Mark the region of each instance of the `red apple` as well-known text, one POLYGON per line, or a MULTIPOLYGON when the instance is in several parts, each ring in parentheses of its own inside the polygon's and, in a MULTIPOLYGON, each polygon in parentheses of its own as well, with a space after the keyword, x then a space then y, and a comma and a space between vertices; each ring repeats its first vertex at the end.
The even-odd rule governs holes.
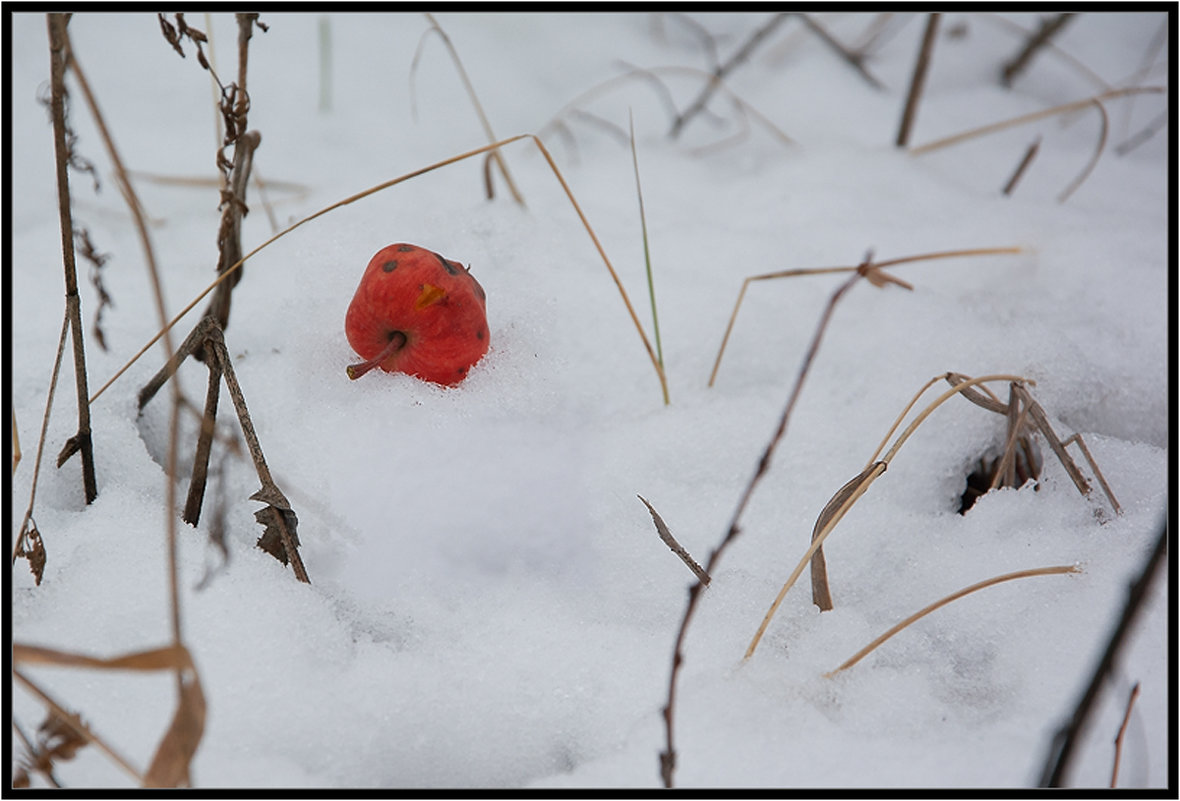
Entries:
POLYGON ((400 243, 381 248, 370 260, 346 314, 345 327, 350 346, 366 361, 347 367, 349 378, 356 379, 378 366, 388 372, 401 372, 444 385, 457 385, 488 350, 489 336, 486 314, 486 297, 483 288, 462 264, 415 245, 400 243))

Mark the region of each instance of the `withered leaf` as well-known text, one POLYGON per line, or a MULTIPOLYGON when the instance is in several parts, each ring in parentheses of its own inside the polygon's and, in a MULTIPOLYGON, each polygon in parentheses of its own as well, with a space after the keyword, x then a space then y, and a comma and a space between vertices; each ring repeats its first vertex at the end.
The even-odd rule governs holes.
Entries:
POLYGON ((176 787, 189 785, 189 767, 202 738, 206 714, 206 703, 197 673, 186 650, 185 657, 190 661, 182 674, 177 709, 168 730, 162 739, 144 778, 145 785, 149 787, 176 787))
POLYGON ((40 585, 46 563, 46 554, 42 539, 34 521, 30 518, 26 529, 22 530, 24 544, 16 555, 28 559, 30 565, 30 569, 34 576, 36 585, 40 585))
POLYGON ((257 546, 273 556, 285 565, 289 564, 289 559, 283 536, 283 526, 289 534, 293 545, 297 548, 300 544, 297 532, 297 517, 294 511, 290 509, 281 509, 269 504, 255 512, 256 520, 266 528, 257 542, 257 546))

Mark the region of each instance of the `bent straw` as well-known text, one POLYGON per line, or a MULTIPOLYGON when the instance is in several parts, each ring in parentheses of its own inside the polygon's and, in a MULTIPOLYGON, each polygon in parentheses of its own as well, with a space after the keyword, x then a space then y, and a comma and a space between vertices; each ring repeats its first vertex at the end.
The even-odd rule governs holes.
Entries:
POLYGON ((953 593, 910 616, 895 625, 867 645, 835 669, 824 674, 824 678, 831 678, 836 674, 854 665, 872 651, 899 632, 921 618, 958 599, 979 590, 1004 582, 1028 577, 1082 572, 1078 566, 1071 565, 1022 570, 994 577, 977 583, 953 593))
MULTIPOLYGON (((946 391, 928 405, 898 438, 887 454, 878 461, 872 463, 856 478, 848 484, 855 486, 846 499, 835 511, 817 535, 813 536, 811 544, 786 581, 765 615, 742 660, 748 660, 754 653, 769 624, 788 592, 812 557, 843 516, 867 489, 873 481, 886 471, 888 465, 901 446, 934 410, 948 399, 968 388, 987 381, 1027 381, 1018 376, 1000 374, 984 376, 965 380, 946 391)), ((846 492, 849 485, 845 485, 838 494, 846 492)), ((929 382, 923 390, 930 386, 929 382)))

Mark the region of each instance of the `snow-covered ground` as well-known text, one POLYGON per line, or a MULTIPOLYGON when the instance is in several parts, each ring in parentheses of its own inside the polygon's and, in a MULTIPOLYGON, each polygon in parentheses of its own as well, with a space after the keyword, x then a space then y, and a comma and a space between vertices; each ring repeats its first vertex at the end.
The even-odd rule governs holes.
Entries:
MULTIPOLYGON (((217 482, 198 528, 179 525, 183 636, 198 666, 209 714, 191 775, 196 786, 427 787, 657 787, 671 655, 692 575, 657 537, 641 493, 701 563, 717 545, 779 419, 824 306, 843 275, 752 283, 713 388, 705 384, 744 276, 966 248, 1020 247, 1020 253, 911 263, 892 270, 915 291, 857 283, 838 305, 787 429, 687 632, 675 711, 678 786, 1022 787, 1037 783, 1051 736, 1072 711, 1161 525, 1168 496, 1168 128, 1124 156, 1114 150, 1167 109, 1166 94, 1104 100, 1109 131, 1102 159, 1066 203, 1057 198, 1092 159, 1104 121, 1095 107, 1013 128, 918 156, 893 146, 925 18, 896 15, 865 63, 884 88, 876 89, 793 18, 781 23, 725 81, 729 89, 794 141, 785 143, 722 92, 673 140, 666 98, 687 109, 713 65, 702 30, 725 61, 769 15, 484 14, 440 14, 498 136, 542 136, 615 266, 650 339, 653 335, 631 151, 620 135, 633 113, 670 405, 608 271, 536 146, 520 141, 503 152, 528 207, 484 195, 481 158, 472 158, 388 189, 310 222, 251 257, 235 293, 227 342, 270 468, 297 513, 310 587, 255 545, 258 480, 248 460, 213 453, 222 475, 228 564, 208 540, 217 482), (819 613, 805 576, 788 594, 752 659, 741 657, 830 497, 861 468, 921 384, 947 371, 1025 375, 1060 436, 1081 432, 1124 510, 1113 517, 1100 490, 1083 499, 1046 445, 1040 489, 998 490, 957 515, 967 473, 1003 440, 1005 420, 957 397, 935 410, 831 535, 825 548, 836 609, 819 613), (404 240, 466 263, 487 291, 492 350, 455 389, 378 371, 352 383, 343 315, 371 255, 404 240), (1008 571, 1076 563, 1082 573, 1027 578, 984 589, 923 618, 834 679, 823 676, 891 625, 952 591, 1008 571), (580 93, 623 74, 629 67, 693 67, 615 83, 550 123, 580 93), (1010 197, 1000 191, 1032 141, 1040 151, 1010 197)), ((253 186, 242 241, 248 251, 294 221, 363 189, 488 142, 440 37, 429 35, 422 15, 267 14, 249 49, 249 125, 263 134, 254 168, 271 185, 269 216, 253 186)), ((96 400, 92 409, 99 498, 85 505, 77 457, 58 470, 52 461, 76 426, 72 362, 63 363, 33 512, 49 558, 40 587, 20 560, 9 583, 12 639, 106 658, 170 642, 164 505, 168 392, 136 417, 136 393, 166 358, 157 344, 96 400)), ((165 43, 155 15, 76 14, 69 35, 147 212, 170 315, 188 304, 214 277, 218 212, 214 186, 162 184, 151 176, 215 177, 216 118, 208 75, 165 43)), ((1130 85, 1166 86, 1167 46, 1152 54, 1165 14, 1083 14, 1006 90, 997 79, 1037 15, 944 14, 911 145, 1130 85)), ((12 479, 9 534, 23 516, 61 321, 63 287, 51 129, 38 98, 48 95, 49 58, 44 16, 18 13, 11 20, 11 380, 8 386, 24 456, 12 479)), ((80 261, 90 392, 104 384, 159 329, 142 248, 77 83, 68 83, 78 153, 96 164, 102 191, 73 171, 74 219, 106 254, 105 353, 89 332, 98 298, 80 261)), ((1168 591, 1161 576, 1101 697, 1068 783, 1106 786, 1130 686, 1141 684, 1124 739, 1119 786, 1160 788, 1168 783, 1168 591)), ((30 666, 27 673, 141 769, 146 767, 176 703, 172 676, 30 666)), ((55 769, 68 787, 127 786, 131 778, 92 746, 55 769)), ((234 18, 193 14, 226 83, 237 74, 234 18)), ((860 42, 875 14, 818 16, 840 41, 860 42)), ((30 735, 45 716, 38 700, 15 686, 11 712, 30 735)), ((179 374, 185 397, 203 404, 205 368, 190 361, 179 374)), ((196 426, 185 418, 177 496, 184 497, 196 426)), ((195 323, 204 301, 174 329, 177 343, 195 323)), ((237 426, 223 391, 222 426, 237 426)))

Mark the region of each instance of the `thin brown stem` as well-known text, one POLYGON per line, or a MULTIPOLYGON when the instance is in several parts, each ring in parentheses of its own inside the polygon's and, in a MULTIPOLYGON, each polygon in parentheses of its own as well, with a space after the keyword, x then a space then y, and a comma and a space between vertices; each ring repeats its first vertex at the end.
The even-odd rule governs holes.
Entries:
POLYGON ((81 453, 84 491, 87 505, 97 497, 97 491, 90 418, 90 407, 80 303, 76 274, 74 239, 68 172, 70 157, 66 131, 64 82, 68 56, 67 15, 59 13, 47 14, 51 62, 51 108, 53 125, 60 227, 66 294, 66 306, 71 328, 78 413, 78 431, 67 443, 58 458, 59 467, 75 452, 81 453))
POLYGON ((405 333, 401 331, 394 331, 385 347, 376 356, 357 364, 349 365, 346 369, 349 378, 355 380, 377 367, 384 361, 402 349, 407 341, 405 333))
MULTIPOLYGON (((139 200, 130 182, 126 170, 82 69, 72 49, 69 37, 63 27, 64 47, 69 66, 81 89, 115 169, 116 182, 131 211, 144 253, 157 314, 163 328, 161 334, 167 361, 171 359, 173 348, 162 286, 150 238, 139 200)), ((170 626, 174 644, 181 647, 182 642, 176 536, 176 487, 178 439, 179 428, 178 421, 182 394, 178 381, 173 381, 165 481, 166 533, 170 603, 170 626)), ((183 683, 182 670, 176 669, 178 691, 183 683)))
POLYGON ((1110 785, 1112 789, 1116 788, 1122 752, 1124 737, 1129 724, 1133 707, 1140 691, 1140 685, 1137 681, 1132 688, 1125 710, 1124 716, 1115 739, 1115 752, 1110 785))
MULTIPOLYGON (((740 535, 740 520, 756 486, 768 470, 774 452, 785 433, 787 425, 836 304, 862 275, 858 270, 833 293, 819 321, 810 346, 804 358, 797 378, 784 410, 751 478, 739 500, 723 539, 716 549, 712 551, 704 569, 707 574, 714 575, 722 553, 740 535)), ((677 754, 674 745, 674 715, 678 675, 683 662, 683 647, 688 627, 696 608, 702 584, 698 581, 689 588, 689 599, 675 642, 667 701, 663 709, 667 747, 660 755, 661 777, 665 787, 672 788, 677 754)), ((872 259, 867 258, 863 266, 867 266, 872 259)))
POLYGON ((923 90, 937 33, 940 17, 940 13, 929 13, 928 18, 911 81, 909 91, 895 145, 903 148, 908 146, 911 131, 923 90))
POLYGON ((1104 106, 1101 101, 1094 99, 1092 103, 1100 115, 1101 125, 1099 138, 1092 157, 1082 171, 1074 180, 1057 198, 1059 203, 1064 203, 1080 186, 1088 177, 1096 166, 1104 150, 1108 138, 1109 118, 1104 106))
POLYGON ((1037 52, 1043 47, 1075 17, 1076 13, 1062 13, 1052 18, 1043 20, 1040 27, 1027 41, 1025 45, 1019 53, 1003 67, 1001 74, 1001 80, 1004 86, 1010 87, 1017 76, 1025 69, 1037 52))
POLYGON ((1035 157, 1039 149, 1041 138, 1038 136, 1029 147, 1024 156, 1003 189, 1002 194, 1006 196, 1011 195, 1019 181, 1035 157))
POLYGON ((1147 591, 1160 564, 1164 562, 1167 545, 1169 524, 1165 519, 1152 551, 1138 577, 1131 586, 1119 620, 1110 636, 1105 650, 1094 669, 1089 683, 1076 705, 1068 722, 1056 732, 1050 744, 1040 783, 1041 787, 1058 787, 1063 786, 1075 748, 1084 730, 1094 703, 1113 666, 1135 620, 1147 599, 1147 591))

